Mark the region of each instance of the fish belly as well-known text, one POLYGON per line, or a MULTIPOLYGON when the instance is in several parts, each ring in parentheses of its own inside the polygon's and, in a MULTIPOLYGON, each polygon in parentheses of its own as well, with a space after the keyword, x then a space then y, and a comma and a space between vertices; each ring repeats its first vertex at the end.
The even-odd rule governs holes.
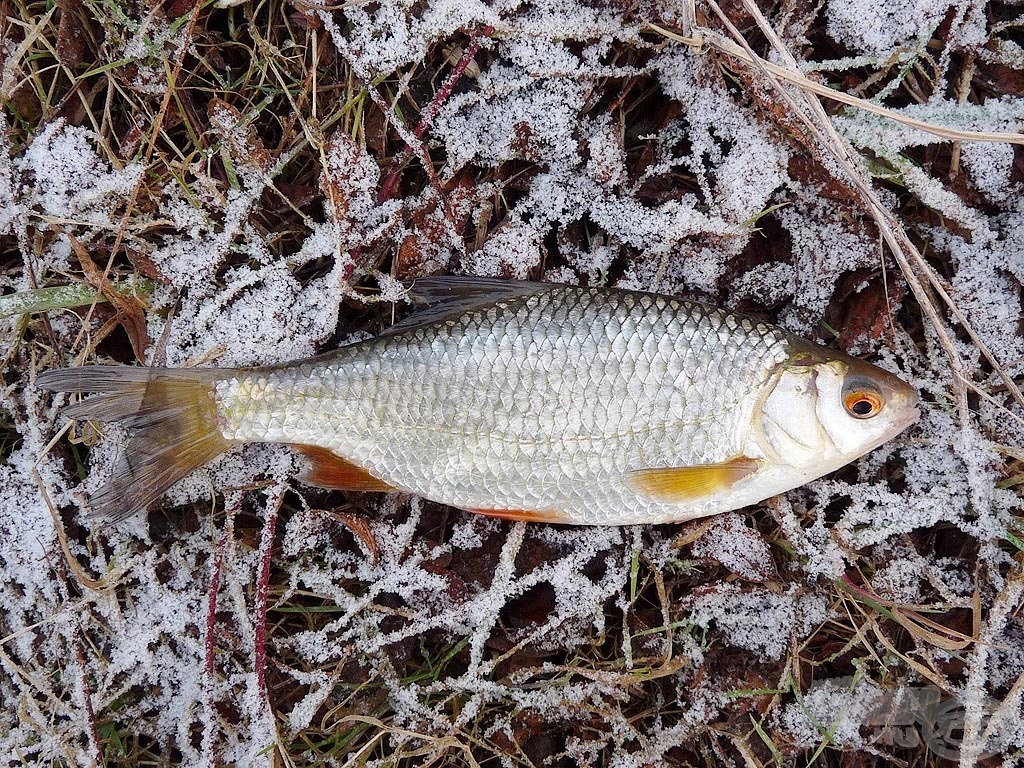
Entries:
POLYGON ((788 356, 785 335, 776 329, 703 306, 652 295, 561 287, 482 307, 431 324, 356 344, 324 357, 295 366, 241 373, 216 385, 223 436, 231 440, 284 442, 326 448, 393 486, 447 504, 471 510, 533 512, 552 521, 580 524, 627 524, 685 520, 722 509, 723 499, 715 495, 687 504, 660 503, 636 491, 629 480, 631 470, 717 463, 739 455, 746 443, 755 406, 774 368, 788 356))

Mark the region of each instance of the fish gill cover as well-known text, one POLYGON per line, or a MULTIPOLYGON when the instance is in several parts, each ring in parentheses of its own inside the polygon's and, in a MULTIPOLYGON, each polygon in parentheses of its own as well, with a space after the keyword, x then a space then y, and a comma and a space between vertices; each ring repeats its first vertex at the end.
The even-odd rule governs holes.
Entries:
POLYGON ((1019 9, 996 3, 734 3, 578 2, 188 3, 130 6, 74 0, 4 6, 0 24, 0 247, 4 306, 41 308, 6 316, 0 432, 0 752, 19 764, 92 765, 535 765, 843 764, 863 756, 972 764, 989 755, 1018 761, 1024 748, 1021 487, 1024 477, 1022 285, 1024 278, 1023 52, 1019 9), (683 526, 578 529, 493 521, 411 498, 330 494, 293 483, 300 462, 285 448, 253 445, 232 452, 175 486, 162 507, 113 527, 92 530, 78 507, 116 462, 124 435, 83 425, 59 438, 62 403, 32 386, 36 371, 72 364, 264 365, 307 356, 385 328, 404 279, 445 272, 658 290, 755 313, 809 338, 866 356, 913 382, 926 401, 919 426, 838 473, 755 507, 683 526), (825 100, 827 126, 808 99, 815 85, 863 98, 887 114, 825 100), (88 290, 78 306, 40 291, 72 283, 88 290), (950 130, 1004 134, 1001 141, 968 141, 950 130), (774 82, 751 56, 775 63, 774 82))

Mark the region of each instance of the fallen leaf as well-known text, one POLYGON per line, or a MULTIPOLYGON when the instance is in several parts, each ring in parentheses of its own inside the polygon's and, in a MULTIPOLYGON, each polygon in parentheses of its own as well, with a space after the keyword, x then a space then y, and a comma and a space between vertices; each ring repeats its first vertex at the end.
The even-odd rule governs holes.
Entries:
POLYGON ((137 360, 144 365, 149 341, 145 312, 145 306, 137 296, 119 293, 104 273, 95 263, 85 247, 80 241, 68 232, 63 232, 68 238, 82 268, 86 281, 94 288, 102 293, 117 312, 112 323, 123 327, 128 337, 137 360))

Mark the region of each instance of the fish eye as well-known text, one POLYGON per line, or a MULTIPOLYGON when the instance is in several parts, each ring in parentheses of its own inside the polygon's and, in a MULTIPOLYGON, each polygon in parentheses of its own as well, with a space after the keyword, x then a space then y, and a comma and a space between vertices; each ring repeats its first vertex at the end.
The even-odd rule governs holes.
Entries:
POLYGON ((851 386, 845 387, 843 395, 843 403, 846 410, 853 417, 859 419, 866 419, 871 418, 879 413, 883 405, 883 398, 878 389, 871 385, 861 382, 857 382, 851 386))

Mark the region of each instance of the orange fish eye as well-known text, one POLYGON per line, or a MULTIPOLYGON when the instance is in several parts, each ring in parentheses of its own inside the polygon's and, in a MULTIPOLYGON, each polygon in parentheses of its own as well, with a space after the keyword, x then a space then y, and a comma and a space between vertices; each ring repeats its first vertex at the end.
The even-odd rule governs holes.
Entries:
POLYGON ((855 418, 864 419, 873 417, 881 410, 883 403, 881 395, 877 390, 862 388, 857 388, 844 393, 843 398, 844 406, 848 413, 855 418))

